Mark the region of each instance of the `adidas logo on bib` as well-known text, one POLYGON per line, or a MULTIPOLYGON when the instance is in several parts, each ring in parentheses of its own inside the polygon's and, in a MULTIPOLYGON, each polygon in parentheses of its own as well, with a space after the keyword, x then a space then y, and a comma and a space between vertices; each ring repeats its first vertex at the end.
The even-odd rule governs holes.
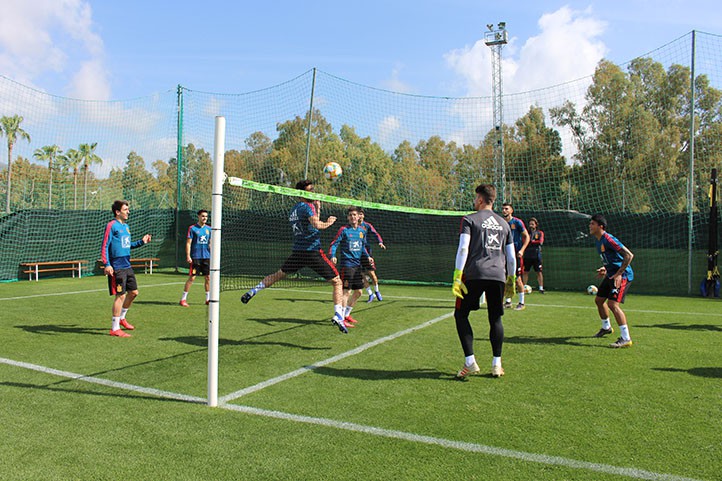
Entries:
POLYGON ((494 217, 490 217, 484 221, 481 226, 483 229, 498 230, 503 230, 503 228, 497 221, 494 217))

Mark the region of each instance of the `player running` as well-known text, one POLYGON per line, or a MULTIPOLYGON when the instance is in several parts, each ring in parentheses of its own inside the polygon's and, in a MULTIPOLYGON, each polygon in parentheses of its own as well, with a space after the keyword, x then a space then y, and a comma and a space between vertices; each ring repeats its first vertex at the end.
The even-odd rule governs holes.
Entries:
POLYGON ((596 249, 604 265, 597 270, 597 276, 603 278, 598 290, 595 301, 602 323, 601 328, 593 337, 601 337, 614 332, 609 319, 609 311, 611 310, 620 329, 620 337, 608 347, 617 348, 631 347, 633 343, 630 336, 626 316, 619 304, 623 303, 634 275, 630 264, 634 256, 617 238, 606 232, 607 220, 600 214, 594 214, 591 219, 589 225, 589 233, 596 238, 596 249))
MULTIPOLYGON (((362 292, 363 284, 363 258, 368 259, 366 230, 359 226, 359 208, 349 206, 347 215, 348 225, 340 228, 330 246, 330 253, 332 262, 340 267, 340 274, 344 289, 343 303, 344 307, 344 321, 348 327, 354 327, 357 322, 350 314, 362 292)), ((371 265, 374 260, 370 259, 371 265)))
POLYGON ((375 268, 375 262, 372 261, 372 248, 370 247, 372 243, 377 243, 384 251, 386 248, 382 238, 373 225, 365 221, 365 214, 363 208, 358 207, 359 217, 359 226, 367 231, 367 249, 369 256, 362 258, 364 286, 369 297, 367 303, 372 302, 375 298, 379 301, 383 300, 382 296, 379 290, 378 279, 375 268), (372 291, 368 276, 373 283, 375 289, 372 291))

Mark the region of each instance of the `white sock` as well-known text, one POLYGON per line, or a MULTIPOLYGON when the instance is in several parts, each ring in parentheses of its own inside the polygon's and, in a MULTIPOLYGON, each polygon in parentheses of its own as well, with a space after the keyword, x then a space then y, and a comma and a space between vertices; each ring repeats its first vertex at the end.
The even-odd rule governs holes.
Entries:
POLYGON ((379 290, 379 285, 377 284, 375 284, 374 288, 377 293, 379 290))
POLYGON ((111 330, 115 331, 120 329, 120 319, 122 318, 113 316, 112 319, 112 325, 111 330))
POLYGON ((265 288, 266 287, 263 281, 262 281, 253 288, 257 291, 259 291, 265 288))
POLYGON ((373 292, 370 286, 368 287, 367 288, 367 292, 369 296, 372 296, 373 294, 373 292))
POLYGON ((188 293, 189 292, 184 291, 182 297, 181 301, 182 299, 183 301, 187 299, 188 293))
POLYGON ((623 339, 626 340, 631 340, 629 332, 628 325, 624 324, 626 325, 621 325, 619 326, 620 330, 620 334, 623 339))
POLYGON ((511 298, 506 298, 505 302, 507 303, 511 303, 511 298))
POLYGON ((208 291, 206 291, 206 301, 210 300, 210 292, 208 291))
POLYGON ((351 310, 352 312, 353 307, 347 306, 346 307, 344 313, 344 318, 350 316, 351 310))
POLYGON ((492 367, 497 366, 501 366, 501 357, 493 357, 492 360, 492 367))
POLYGON ((475 359, 475 355, 473 354, 469 356, 466 356, 465 359, 465 366, 471 366, 476 362, 475 359))
POLYGON ((538 290, 541 291, 545 290, 543 289, 545 288, 541 285, 540 285, 538 290))
POLYGON ((524 304, 525 301, 524 300, 525 293, 523 291, 519 293, 519 300, 520 304, 524 304))
POLYGON ((126 317, 127 311, 128 313, 129 307, 127 310, 126 308, 122 308, 121 310, 120 319, 125 319, 126 317))
POLYGON ((609 318, 605 318, 607 319, 602 319, 602 329, 603 329, 607 330, 611 328, 611 324, 609 318))
POLYGON ((334 313, 335 311, 334 317, 336 317, 342 319, 345 317, 343 316, 344 308, 342 305, 338 304, 335 305, 334 306, 334 313))

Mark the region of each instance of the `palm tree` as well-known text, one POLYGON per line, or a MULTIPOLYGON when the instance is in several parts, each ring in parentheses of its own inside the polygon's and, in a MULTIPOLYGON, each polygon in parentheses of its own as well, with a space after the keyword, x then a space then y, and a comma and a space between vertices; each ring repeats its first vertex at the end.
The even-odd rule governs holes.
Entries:
POLYGON ((95 163, 102 164, 102 159, 94 152, 97 146, 97 142, 90 144, 80 144, 79 149, 83 165, 84 177, 84 184, 83 207, 85 210, 87 207, 87 181, 89 166, 95 163))
POLYGON ((62 161, 63 166, 68 169, 73 169, 74 200, 74 210, 77 210, 77 178, 79 170, 79 167, 83 161, 81 151, 74 149, 68 149, 65 153, 58 158, 62 161))
POLYGON ((18 115, 11 116, 13 117, 3 116, 0 120, 0 134, 7 136, 8 155, 6 205, 6 213, 10 214, 11 210, 10 206, 11 196, 11 183, 12 155, 13 147, 19 137, 30 142, 30 135, 21 128, 20 125, 23 121, 23 117, 18 115))
POLYGON ((39 149, 36 149, 33 155, 37 160, 46 161, 48 162, 49 178, 48 209, 52 209, 52 197, 53 175, 53 164, 56 158, 62 154, 62 151, 58 145, 47 145, 39 149))

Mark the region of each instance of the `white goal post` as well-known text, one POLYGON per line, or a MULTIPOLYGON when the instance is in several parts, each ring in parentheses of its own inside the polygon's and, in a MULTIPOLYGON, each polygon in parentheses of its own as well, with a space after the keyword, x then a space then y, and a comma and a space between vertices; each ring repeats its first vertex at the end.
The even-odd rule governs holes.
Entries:
POLYGON ((225 181, 224 163, 226 118, 218 115, 215 119, 215 132, 213 166, 211 221, 211 250, 210 273, 210 298, 208 316, 208 381, 207 404, 212 407, 218 406, 218 364, 220 272, 222 209, 223 186, 225 181))

